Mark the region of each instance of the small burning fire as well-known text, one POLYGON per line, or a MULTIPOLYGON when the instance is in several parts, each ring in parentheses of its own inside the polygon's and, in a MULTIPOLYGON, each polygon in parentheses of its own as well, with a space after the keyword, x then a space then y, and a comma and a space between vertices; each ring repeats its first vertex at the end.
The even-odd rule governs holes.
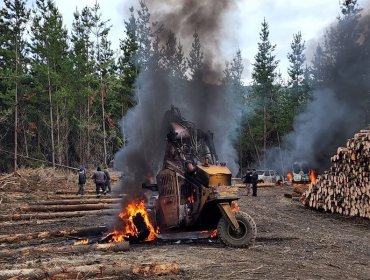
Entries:
POLYGON ((232 212, 235 212, 240 211, 240 208, 238 204, 237 205, 237 201, 232 201, 231 204, 231 208, 232 212))
POLYGON ((74 244, 74 246, 81 245, 86 245, 90 242, 89 241, 88 239, 83 239, 85 240, 81 240, 74 242, 73 246, 74 244))
POLYGON ((205 230, 200 232, 200 233, 209 234, 209 238, 213 238, 217 237, 217 229, 213 229, 215 230, 205 230))
POLYGON ((194 196, 192 195, 188 197, 187 196, 187 200, 189 204, 194 204, 195 200, 194 201, 194 196))
POLYGON ((194 204, 195 200, 195 195, 196 191, 194 188, 192 194, 187 197, 187 202, 190 204, 194 204))
POLYGON ((315 170, 313 169, 311 169, 310 172, 310 179, 311 183, 315 183, 317 180, 317 175, 315 170))
POLYGON ((214 231, 210 234, 210 238, 215 238, 217 235, 217 229, 213 230, 214 231))
POLYGON ((293 180, 293 176, 292 172, 288 172, 287 175, 287 181, 292 182, 293 180))
POLYGON ((310 186, 312 183, 316 183, 317 179, 317 175, 316 170, 312 169, 310 169, 309 176, 309 181, 307 182, 300 182, 294 181, 293 183, 293 174, 292 172, 288 172, 287 175, 287 181, 292 183, 291 186, 296 187, 306 186, 310 186))
POLYGON ((151 223, 149 217, 147 210, 146 211, 144 200, 137 200, 139 201, 134 201, 128 204, 126 208, 119 214, 119 218, 124 222, 124 230, 115 230, 108 235, 111 235, 111 242, 121 242, 134 239, 138 241, 150 241, 154 240, 159 232, 151 223))

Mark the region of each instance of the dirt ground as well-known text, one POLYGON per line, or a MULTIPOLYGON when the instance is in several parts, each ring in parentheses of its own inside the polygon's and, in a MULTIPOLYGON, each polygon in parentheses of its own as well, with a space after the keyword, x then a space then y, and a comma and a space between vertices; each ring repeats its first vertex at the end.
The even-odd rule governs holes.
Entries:
MULTIPOLYGON (((128 267, 145 263, 156 263, 177 262, 181 272, 177 275, 157 277, 160 279, 370 279, 370 220, 342 216, 314 211, 301 206, 299 202, 294 202, 284 197, 284 193, 292 192, 290 187, 276 187, 272 188, 259 188, 257 197, 242 195, 239 204, 241 210, 250 214, 256 220, 258 235, 255 245, 248 249, 235 249, 226 247, 216 240, 187 241, 162 243, 156 242, 130 246, 130 250, 125 252, 92 252, 80 254, 71 254, 60 252, 9 257, 0 259, 0 271, 7 271, 19 269, 48 268, 58 265, 110 265, 123 265, 128 267)), ((1 223, 0 232, 1 236, 19 233, 28 233, 71 228, 79 228, 104 225, 109 226, 115 218, 114 216, 91 215, 83 217, 49 220, 7 221, 1 223)), ((33 195, 19 187, 16 192, 6 189, 0 189, 0 209, 2 213, 9 213, 24 202, 39 198, 45 198, 56 190, 58 186, 53 189, 38 189, 38 196, 33 195)), ((61 238, 39 239, 8 244, 0 242, 0 251, 39 246, 61 247, 72 244, 76 240, 73 236, 61 238)), ((125 273, 120 275, 104 277, 100 279, 145 279, 145 277, 125 273)), ((94 277, 80 274, 73 279, 90 279, 94 277)), ((12 279, 26 279, 24 276, 12 279)), ((70 192, 76 187, 71 185, 70 192)))

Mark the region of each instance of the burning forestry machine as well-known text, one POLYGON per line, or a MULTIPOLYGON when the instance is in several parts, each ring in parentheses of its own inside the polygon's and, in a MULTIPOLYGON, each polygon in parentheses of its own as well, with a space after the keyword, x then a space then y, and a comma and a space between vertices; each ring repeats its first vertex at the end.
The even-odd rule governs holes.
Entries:
POLYGON ((217 229, 217 235, 225 245, 235 247, 247 247, 254 242, 257 230, 254 220, 246 213, 239 210, 236 202, 239 198, 237 194, 237 187, 231 186, 231 173, 224 163, 218 163, 218 159, 213 142, 213 135, 210 131, 206 132, 196 128, 193 123, 188 122, 182 117, 177 107, 173 107, 165 113, 162 132, 167 133, 167 141, 162 170, 158 174, 156 178, 157 184, 143 184, 143 187, 157 192, 158 196, 153 206, 150 210, 154 226, 159 228, 161 233, 189 230, 208 231, 217 229))

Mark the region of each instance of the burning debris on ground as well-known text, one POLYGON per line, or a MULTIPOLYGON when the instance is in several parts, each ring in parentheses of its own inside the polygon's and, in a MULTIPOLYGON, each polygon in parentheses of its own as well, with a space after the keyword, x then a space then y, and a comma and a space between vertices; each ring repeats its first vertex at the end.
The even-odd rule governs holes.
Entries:
POLYGON ((137 243, 145 241, 151 241, 155 239, 159 229, 155 229, 151 222, 143 199, 138 199, 130 202, 119 215, 120 220, 118 224, 115 228, 113 232, 109 233, 103 240, 109 242, 118 242, 127 241, 131 243, 137 243))

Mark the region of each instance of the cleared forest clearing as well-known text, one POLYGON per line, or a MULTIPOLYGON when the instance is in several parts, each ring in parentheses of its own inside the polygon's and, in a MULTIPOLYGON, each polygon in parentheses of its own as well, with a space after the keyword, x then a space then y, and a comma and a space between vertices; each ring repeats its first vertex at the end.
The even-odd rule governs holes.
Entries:
MULTIPOLYGON (((224 279, 228 278, 243 279, 367 279, 370 274, 370 221, 362 218, 354 218, 315 211, 303 207, 300 203, 284 198, 284 193, 291 191, 290 187, 260 188, 256 198, 242 195, 239 204, 240 208, 253 216, 257 224, 258 234, 255 246, 248 249, 234 249, 226 247, 214 239, 191 241, 156 242, 119 247, 105 244, 73 245, 76 241, 82 240, 90 235, 90 240, 98 241, 105 233, 116 218, 118 203, 120 194, 115 194, 99 199, 92 195, 88 195, 83 200, 64 193, 76 191, 76 186, 71 184, 62 191, 58 185, 49 184, 45 189, 37 188, 37 196, 29 194, 27 187, 22 189, 2 188, 0 195, 2 199, 1 207, 2 215, 14 215, 20 211, 30 213, 33 206, 35 213, 44 213, 37 210, 41 203, 48 204, 59 203, 59 207, 69 207, 70 202, 61 202, 60 196, 65 201, 79 201, 75 203, 83 207, 90 205, 112 205, 112 209, 96 210, 85 209, 85 215, 53 217, 46 219, 36 219, 10 220, 1 222, 0 245, 0 279, 45 279, 124 279, 138 279, 164 268, 159 266, 165 266, 165 275, 156 277, 166 279, 224 279)), ((70 213, 69 212, 50 212, 51 215, 57 213, 70 213)), ((93 191, 92 186, 88 186, 89 191, 93 191)))

